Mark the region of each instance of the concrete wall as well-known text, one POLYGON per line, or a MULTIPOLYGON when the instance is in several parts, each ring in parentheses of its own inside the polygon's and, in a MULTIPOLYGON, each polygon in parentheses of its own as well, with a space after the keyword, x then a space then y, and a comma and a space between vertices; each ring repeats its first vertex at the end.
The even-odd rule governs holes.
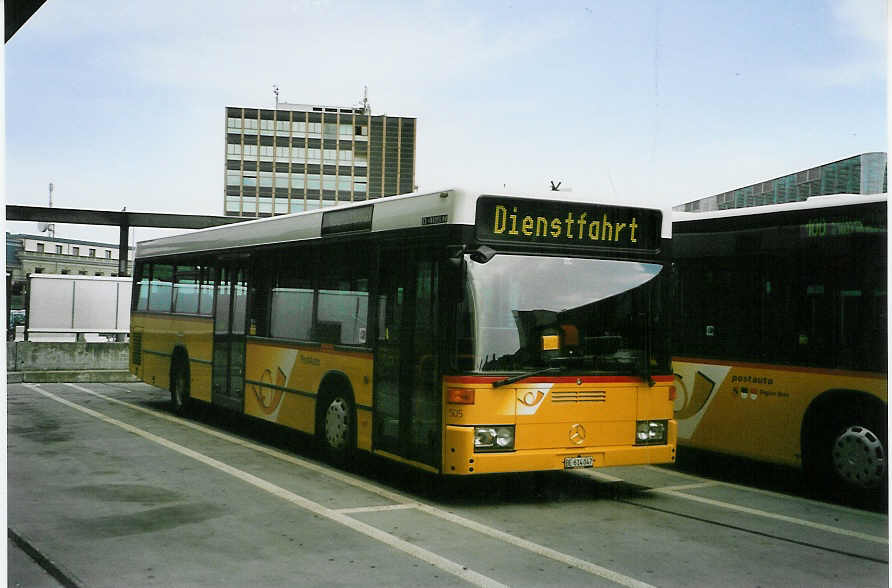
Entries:
POLYGON ((29 371, 72 370, 129 370, 129 344, 116 342, 93 343, 87 342, 42 342, 19 341, 7 343, 7 370, 20 372, 29 371))

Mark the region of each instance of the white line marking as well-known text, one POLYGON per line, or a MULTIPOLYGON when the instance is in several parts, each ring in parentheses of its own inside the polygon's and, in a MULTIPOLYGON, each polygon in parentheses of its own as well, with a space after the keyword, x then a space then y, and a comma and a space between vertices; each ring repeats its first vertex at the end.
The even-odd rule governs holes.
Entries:
POLYGON ((397 504, 395 505, 388 505, 363 507, 336 509, 335 512, 343 514, 349 514, 364 513, 388 511, 411 509, 415 509, 417 505, 411 504, 397 504))
POLYGON ((313 513, 336 522, 416 558, 431 564, 476 586, 495 587, 507 586, 489 577, 469 569, 459 564, 350 517, 346 516, 262 479, 166 439, 62 398, 31 384, 25 386, 55 401, 179 453, 232 476, 313 513))
MULTIPOLYGON (((716 481, 721 485, 726 487, 748 492, 806 504, 823 509, 836 511, 859 516, 865 518, 872 518, 876 520, 887 520, 889 516, 878 513, 806 498, 758 488, 744 486, 732 483, 716 481)), ((669 469, 648 465, 643 467, 650 470, 666 474, 670 474, 691 480, 708 481, 704 478, 669 469)))
POLYGON ((654 588, 649 584, 592 563, 537 544, 460 516, 420 502, 409 497, 375 485, 367 481, 267 447, 259 445, 175 416, 138 406, 91 390, 69 382, 67 385, 83 392, 116 404, 199 431, 275 458, 313 471, 401 504, 410 505, 432 516, 457 524, 539 555, 565 564, 609 580, 621 585, 636 588, 654 588))
POLYGON ((614 483, 625 481, 623 479, 597 470, 577 470, 575 471, 571 470, 568 472, 573 474, 596 479, 603 482, 614 483))
POLYGON ((693 489, 716 486, 720 485, 722 483, 715 481, 704 481, 704 482, 681 485, 656 488, 651 488, 647 491, 656 492, 676 491, 693 489))
POLYGON ((888 544, 888 539, 823 524, 747 507, 671 490, 651 489, 650 492, 665 494, 692 501, 748 514, 781 521, 840 535, 857 538, 867 541, 883 544, 888 544))

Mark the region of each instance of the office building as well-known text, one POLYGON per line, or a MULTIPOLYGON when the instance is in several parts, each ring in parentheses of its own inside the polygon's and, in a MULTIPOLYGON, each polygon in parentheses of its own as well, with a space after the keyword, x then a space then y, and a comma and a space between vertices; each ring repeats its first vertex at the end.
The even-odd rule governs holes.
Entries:
POLYGON ((810 196, 837 194, 870 194, 887 193, 887 154, 883 152, 871 152, 801 171, 708 197, 696 200, 674 207, 675 211, 697 212, 738 208, 806 200, 810 196))
POLYGON ((228 216, 269 216, 412 192, 415 187, 416 118, 373 115, 367 107, 336 107, 278 103, 275 109, 226 107, 226 133, 224 214, 228 216))

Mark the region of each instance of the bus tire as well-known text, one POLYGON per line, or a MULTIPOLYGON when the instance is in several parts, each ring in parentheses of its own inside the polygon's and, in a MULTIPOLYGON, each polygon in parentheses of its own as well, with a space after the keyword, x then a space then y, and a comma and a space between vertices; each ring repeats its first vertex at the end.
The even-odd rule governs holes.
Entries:
POLYGON ((188 363, 182 355, 177 355, 171 368, 170 383, 171 404, 172 410, 175 414, 183 416, 187 414, 191 405, 191 400, 189 383, 190 381, 188 363))
POLYGON ((880 498, 886 493, 888 461, 888 437, 885 406, 878 402, 859 399, 850 400, 845 405, 837 404, 821 420, 820 425, 812 429, 812 440, 805 455, 806 471, 818 477, 818 481, 839 498, 857 502, 880 498))
POLYGON ((320 441, 327 455, 335 461, 341 463, 346 462, 353 454, 355 446, 355 426, 356 420, 354 406, 351 395, 344 390, 338 389, 324 396, 319 418, 320 420, 318 428, 320 441))

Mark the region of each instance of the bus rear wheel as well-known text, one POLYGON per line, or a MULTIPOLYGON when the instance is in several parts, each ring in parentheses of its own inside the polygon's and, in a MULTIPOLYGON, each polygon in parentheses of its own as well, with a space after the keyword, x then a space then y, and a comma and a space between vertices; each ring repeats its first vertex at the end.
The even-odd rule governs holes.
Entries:
POLYGON ((173 365, 170 381, 171 404, 173 412, 179 415, 184 415, 188 412, 191 402, 189 387, 189 378, 188 369, 182 361, 178 361, 173 365))
POLYGON ((322 443, 327 453, 333 458, 338 461, 346 460, 353 452, 355 423, 353 404, 349 397, 340 393, 336 393, 329 397, 321 416, 320 430, 322 443))

